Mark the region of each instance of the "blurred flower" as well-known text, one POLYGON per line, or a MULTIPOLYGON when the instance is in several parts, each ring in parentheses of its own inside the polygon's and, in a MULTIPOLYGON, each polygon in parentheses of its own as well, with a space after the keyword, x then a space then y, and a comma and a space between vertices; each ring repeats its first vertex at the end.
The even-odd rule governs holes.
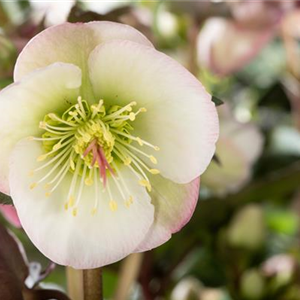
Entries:
POLYGON ((19 219, 15 208, 11 205, 1 205, 0 203, 0 210, 3 215, 7 221, 13 225, 18 228, 21 228, 21 224, 19 219))
POLYGON ((282 34, 285 48, 286 52, 286 60, 288 71, 283 81, 288 96, 292 106, 292 111, 298 130, 300 130, 300 48, 299 44, 300 34, 300 9, 297 9, 286 16, 283 23, 282 30, 282 34))
POLYGON ((225 76, 237 71, 243 67, 252 60, 275 34, 275 27, 257 28, 247 28, 233 21, 222 18, 211 18, 205 23, 204 27, 200 33, 198 39, 198 61, 200 65, 205 67, 217 74, 221 76, 225 76))
POLYGON ((242 124, 235 120, 229 111, 229 107, 224 106, 219 108, 220 116, 220 137, 217 143, 216 157, 218 161, 212 161, 205 173, 201 177, 202 184, 210 189, 214 193, 223 195, 229 192, 233 192, 241 188, 250 178, 253 164, 261 153, 263 145, 263 138, 256 125, 251 123, 242 124))
POLYGON ((23 227, 33 242, 44 254, 57 263, 78 268, 93 268, 114 262, 133 252, 145 251, 161 245, 186 224, 192 215, 198 198, 199 184, 199 175, 205 170, 213 155, 218 134, 218 121, 215 107, 205 89, 192 75, 176 62, 154 49, 151 43, 140 33, 131 27, 111 22, 92 22, 76 24, 65 24, 47 29, 33 39, 19 56, 14 73, 16 83, 1 92, 0 97, 0 108, 4 113, 0 121, 1 129, 1 191, 11 194, 23 227))
POLYGON ((132 4, 132 1, 130 0, 114 1, 114 0, 96 1, 83 0, 81 1, 85 9, 96 12, 100 14, 106 14, 117 8, 128 5, 132 4))
POLYGON ((193 277, 189 277, 182 279, 176 286, 172 292, 171 296, 171 300, 199 300, 200 298, 200 294, 203 287, 200 281, 193 277))
POLYGON ((280 254, 274 256, 270 258, 265 262, 263 264, 261 269, 265 276, 271 277, 275 277, 275 282, 277 287, 279 287, 286 284, 290 282, 293 276, 296 269, 297 264, 295 260, 292 256, 285 254, 280 254))
POLYGON ((202 290, 200 300, 225 300, 230 299, 227 294, 222 289, 216 288, 206 288, 202 290))
POLYGON ((255 269, 249 269, 242 275, 241 282, 241 290, 243 297, 250 300, 251 299, 261 299, 263 295, 265 286, 265 282, 263 277, 259 270, 255 269))
POLYGON ((248 0, 235 3, 231 3, 231 8, 233 19, 228 19, 219 17, 208 19, 198 37, 198 58, 199 64, 209 69, 213 72, 221 76, 225 76, 238 71, 250 62, 261 50, 276 34, 283 15, 287 11, 294 6, 278 1, 257 1, 255 2, 248 0))
POLYGON ((191 16, 200 22, 210 16, 215 15, 228 15, 229 11, 229 8, 225 1, 212 0, 198 1, 183 0, 181 1, 168 1, 168 3, 172 11, 176 13, 183 13, 187 14, 191 16))
POLYGON ((36 23, 40 23, 44 19, 46 26, 50 26, 55 25, 62 23, 66 21, 72 7, 76 2, 75 0, 66 0, 62 1, 58 0, 50 0, 52 1, 42 0, 37 1, 35 0, 29 0, 32 8, 32 17, 36 23))
POLYGON ((263 212, 260 206, 254 204, 250 204, 239 210, 237 214, 232 219, 227 232, 227 236, 228 242, 231 246, 243 248, 251 250, 255 250, 260 248, 263 244, 266 237, 266 227, 263 212))

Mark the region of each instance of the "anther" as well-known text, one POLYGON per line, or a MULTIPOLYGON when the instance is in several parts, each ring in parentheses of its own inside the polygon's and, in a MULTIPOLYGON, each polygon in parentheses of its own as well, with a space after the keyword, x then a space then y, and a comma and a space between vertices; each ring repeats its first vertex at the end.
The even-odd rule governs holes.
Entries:
POLYGON ((33 190, 37 185, 37 183, 32 183, 29 188, 31 189, 29 190, 33 190))
POLYGON ((85 180, 85 184, 88 186, 92 186, 93 184, 93 180, 90 178, 86 178, 85 180))
POLYGON ((143 146, 144 145, 142 140, 138 137, 137 136, 136 140, 140 146, 143 146))
POLYGON ((38 156, 37 161, 40 162, 46 159, 47 158, 47 154, 43 154, 43 155, 38 156))
POLYGON ((129 115, 129 117, 130 121, 134 121, 136 116, 135 113, 131 112, 129 115))
POLYGON ((152 192, 151 191, 152 188, 150 183, 148 183, 150 182, 144 179, 143 179, 139 181, 139 184, 142 186, 147 188, 148 192, 152 192))
POLYGON ((77 216, 78 210, 79 209, 75 208, 72 210, 72 214, 74 217, 77 216))
POLYGON ((118 209, 118 205, 117 204, 114 200, 110 200, 109 205, 111 211, 114 212, 118 209))
POLYGON ((160 171, 157 169, 151 169, 149 170, 151 174, 155 175, 160 174, 160 171))
POLYGON ((132 159, 130 157, 126 157, 124 160, 124 164, 125 166, 129 166, 132 162, 132 159))
POLYGON ((149 156, 149 158, 153 164, 157 164, 157 159, 153 156, 151 156, 153 155, 149 156))

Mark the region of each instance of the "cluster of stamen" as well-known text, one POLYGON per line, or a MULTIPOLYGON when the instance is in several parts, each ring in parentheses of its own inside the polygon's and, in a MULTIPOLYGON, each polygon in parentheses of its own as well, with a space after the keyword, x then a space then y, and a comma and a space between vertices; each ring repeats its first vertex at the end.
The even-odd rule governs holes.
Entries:
POLYGON ((78 208, 81 201, 84 188, 94 186, 95 201, 91 211, 93 216, 97 212, 101 196, 100 192, 107 192, 110 200, 108 204, 112 211, 117 211, 119 202, 115 199, 122 199, 125 206, 130 207, 134 200, 130 188, 123 177, 121 170, 122 165, 128 167, 138 180, 139 184, 151 191, 151 184, 146 172, 153 174, 159 174, 159 170, 150 168, 149 163, 157 164, 156 158, 141 149, 144 145, 158 151, 158 147, 131 134, 133 128, 131 124, 140 113, 147 111, 143 107, 133 113, 133 108, 138 103, 132 102, 123 107, 115 105, 106 109, 103 99, 91 106, 79 96, 77 102, 61 115, 53 113, 47 114, 39 127, 45 131, 41 137, 30 137, 31 140, 41 141, 45 152, 37 158, 38 162, 46 162, 28 174, 32 176, 38 172, 43 170, 45 174, 38 181, 31 184, 29 189, 33 189, 39 184, 43 184, 48 198, 58 187, 70 172, 72 175, 67 200, 64 206, 66 210, 71 209, 74 216, 78 214, 78 208), (115 185, 117 189, 113 190, 111 184, 115 185), (112 193, 118 189, 118 195, 112 193))

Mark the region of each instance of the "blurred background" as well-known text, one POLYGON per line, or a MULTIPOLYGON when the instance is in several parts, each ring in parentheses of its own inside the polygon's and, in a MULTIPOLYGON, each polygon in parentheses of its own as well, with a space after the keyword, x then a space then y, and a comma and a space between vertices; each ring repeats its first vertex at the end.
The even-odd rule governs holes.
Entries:
MULTIPOLYGON (((300 1, 253 1, 249 0, 231 1, 214 0, 182 1, 25 1, 0 1, 0 90, 11 83, 14 65, 18 54, 31 38, 47 27, 65 22, 86 22, 96 20, 106 20, 129 24, 142 32, 152 41, 156 48, 177 60, 192 72, 213 96, 219 112, 221 133, 214 159, 202 177, 198 206, 189 224, 162 247, 143 254, 134 254, 123 261, 104 268, 104 299, 121 299, 222 300, 249 299, 300 300, 300 74, 300 1)), ((13 208, 9 206, 0 206, 0 244, 0 260, 10 255, 20 255, 14 245, 15 241, 4 233, 4 226, 14 233, 24 246, 27 257, 21 264, 25 274, 20 280, 25 289, 55 289, 65 292, 71 273, 60 266, 54 266, 33 246, 20 226, 13 208)))

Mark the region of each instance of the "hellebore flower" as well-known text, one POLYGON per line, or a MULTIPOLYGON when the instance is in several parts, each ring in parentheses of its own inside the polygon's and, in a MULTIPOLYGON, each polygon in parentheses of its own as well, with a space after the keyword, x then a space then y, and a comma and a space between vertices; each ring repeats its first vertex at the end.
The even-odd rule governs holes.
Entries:
POLYGON ((196 79, 180 65, 155 49, 143 35, 129 26, 108 22, 94 22, 85 24, 64 24, 47 29, 35 37, 24 49, 17 61, 14 76, 16 82, 0 93, 0 109, 3 115, 0 121, 1 169, 1 190, 11 195, 24 229, 39 250, 56 263, 79 268, 92 268, 102 266, 119 260, 133 252, 149 250, 165 242, 190 219, 197 201, 199 185, 198 177, 205 170, 213 155, 218 134, 218 122, 216 110, 210 96, 196 79))

